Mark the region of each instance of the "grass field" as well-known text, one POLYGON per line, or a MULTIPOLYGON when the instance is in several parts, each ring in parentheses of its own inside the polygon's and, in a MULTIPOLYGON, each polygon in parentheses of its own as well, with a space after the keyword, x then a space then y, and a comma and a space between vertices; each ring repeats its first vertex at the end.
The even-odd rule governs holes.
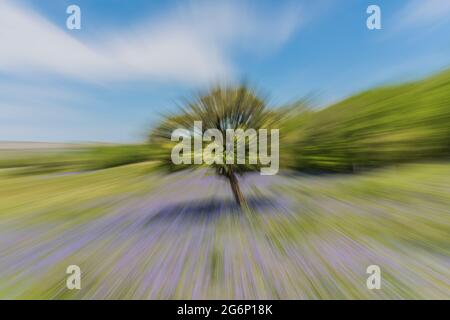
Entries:
POLYGON ((258 174, 246 176, 241 184, 254 214, 246 215, 237 210, 227 183, 203 171, 186 172, 164 175, 154 171, 152 161, 97 171, 18 175, 11 169, 0 170, 0 298, 24 298, 105 299, 132 298, 263 299, 267 298, 298 299, 339 298, 376 299, 381 298, 450 299, 450 163, 413 164, 387 168, 356 175, 283 175, 264 177, 258 174), (366 267, 372 264, 380 265, 382 273, 382 289, 369 291, 366 286, 366 267), (79 265, 82 271, 82 289, 70 291, 66 287, 66 267, 72 264, 79 265))

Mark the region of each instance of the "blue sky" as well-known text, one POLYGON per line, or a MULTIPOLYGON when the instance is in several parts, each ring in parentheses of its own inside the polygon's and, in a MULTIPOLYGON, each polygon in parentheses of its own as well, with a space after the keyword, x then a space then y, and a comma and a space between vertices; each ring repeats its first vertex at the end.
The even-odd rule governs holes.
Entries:
POLYGON ((317 104, 323 106, 369 87, 415 78, 450 67, 450 0, 377 0, 255 1, 227 1, 67 0, 1 0, 0 6, 0 141, 80 141, 135 142, 143 140, 148 129, 157 122, 161 114, 173 110, 180 99, 216 83, 234 83, 245 79, 269 95, 274 105, 286 103, 310 94, 316 95, 317 104), (369 31, 366 26, 366 9, 370 3, 381 7, 382 29, 369 31), (67 30, 66 25, 66 7, 76 3, 81 9, 81 30, 67 30))

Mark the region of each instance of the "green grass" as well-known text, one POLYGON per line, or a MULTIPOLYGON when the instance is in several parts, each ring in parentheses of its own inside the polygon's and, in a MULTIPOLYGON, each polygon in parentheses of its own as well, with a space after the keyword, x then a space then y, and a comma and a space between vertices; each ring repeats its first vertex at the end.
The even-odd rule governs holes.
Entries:
MULTIPOLYGON (((209 224, 198 222, 167 221, 153 226, 134 225, 161 201, 176 202, 180 192, 190 192, 190 175, 163 176, 153 172, 154 163, 141 163, 74 175, 43 174, 27 176, 16 176, 0 172, 0 232, 20 236, 19 241, 0 247, 4 257, 0 277, 0 297, 39 298, 207 298, 354 298, 358 299, 399 298, 449 298, 450 290, 442 280, 449 276, 445 262, 450 253, 450 180, 450 163, 413 164, 387 168, 358 175, 333 175, 285 177, 259 193, 288 198, 292 203, 288 212, 274 210, 246 218, 234 215, 225 215, 209 224), (65 268, 76 261, 84 272, 82 290, 69 292, 65 288, 65 268), (367 290, 365 268, 371 264, 381 265, 384 289, 377 291, 367 290), (63 256, 54 255, 86 238, 90 238, 78 248, 63 256), (88 233, 92 226, 100 227, 104 233, 88 233), (151 271, 157 278, 149 282, 145 279, 151 271), (17 258, 21 257, 14 269, 8 268, 17 258), (178 183, 169 186, 170 181, 178 183)), ((208 192, 196 186, 198 194, 208 192)))
POLYGON ((103 170, 82 173, 66 174, 11 175, 8 170, 0 171, 0 218, 17 217, 34 215, 45 221, 54 219, 63 220, 69 218, 84 216, 88 219, 94 212, 98 213, 102 210, 89 210, 89 203, 102 203, 109 206, 113 205, 115 197, 147 191, 153 184, 148 175, 154 170, 154 163, 149 162, 125 166, 103 170), (85 204, 88 208, 82 208, 85 204))

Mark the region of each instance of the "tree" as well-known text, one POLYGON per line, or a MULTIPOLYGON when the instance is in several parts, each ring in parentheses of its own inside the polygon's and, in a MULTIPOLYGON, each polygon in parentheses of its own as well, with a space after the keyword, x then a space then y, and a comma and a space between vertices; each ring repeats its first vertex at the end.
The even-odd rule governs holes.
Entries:
MULTIPOLYGON (((269 129, 274 126, 278 117, 276 112, 267 108, 266 100, 258 96, 256 92, 245 85, 235 87, 215 87, 205 94, 199 94, 191 100, 187 100, 180 108, 180 112, 166 116, 159 126, 151 132, 150 137, 151 142, 160 146, 163 151, 161 164, 172 170, 180 170, 203 166, 213 168, 216 174, 227 179, 229 183, 235 200, 239 207, 248 207, 239 184, 238 176, 246 172, 259 170, 260 166, 259 160, 256 164, 250 164, 248 160, 243 164, 237 164, 235 160, 234 164, 221 164, 215 163, 209 164, 190 164, 174 165, 171 159, 169 149, 173 148, 172 133, 175 129, 185 129, 191 137, 204 134, 207 129, 217 129, 225 137, 228 129, 243 130, 253 129, 257 131, 262 128, 269 129), (201 132, 197 132, 193 128, 194 121, 202 121, 201 132)), ((247 160, 249 155, 248 148, 250 137, 245 137, 244 140, 233 140, 235 151, 241 142, 245 144, 247 160)), ((227 156, 224 150, 223 158, 227 156)), ((197 156, 192 152, 192 158, 197 156)))

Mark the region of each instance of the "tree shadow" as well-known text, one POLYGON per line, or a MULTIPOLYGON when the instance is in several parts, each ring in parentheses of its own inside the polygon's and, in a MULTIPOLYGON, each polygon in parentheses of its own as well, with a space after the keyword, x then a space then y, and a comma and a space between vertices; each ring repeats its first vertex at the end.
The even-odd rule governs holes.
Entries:
MULTIPOLYGON (((182 202, 165 206, 157 212, 146 219, 144 223, 144 227, 147 227, 154 223, 166 222, 171 223, 176 220, 180 223, 187 223, 212 222, 225 215, 232 215, 239 216, 243 213, 242 211, 233 199, 221 199, 213 198, 211 199, 198 200, 182 202)), ((279 211, 285 209, 279 201, 272 197, 251 197, 247 199, 247 203, 250 209, 261 214, 267 213, 267 210, 275 210, 279 211)))

